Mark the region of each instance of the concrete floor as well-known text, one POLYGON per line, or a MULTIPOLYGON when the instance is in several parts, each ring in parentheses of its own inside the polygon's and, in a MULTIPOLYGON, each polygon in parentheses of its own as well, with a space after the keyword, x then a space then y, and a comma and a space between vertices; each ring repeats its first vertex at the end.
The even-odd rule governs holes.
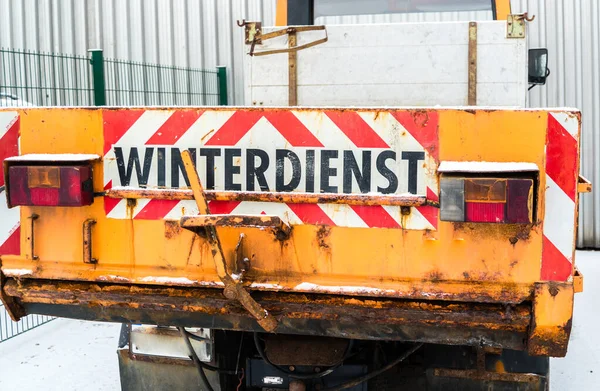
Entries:
MULTIPOLYGON (((0 390, 116 390, 120 389, 116 351, 120 325, 114 324, 59 319, 0 344, 0 390)), ((551 360, 551 391, 586 390, 600 389, 600 335, 597 331, 600 319, 597 302, 600 298, 600 252, 577 252, 577 264, 584 276, 584 292, 576 295, 573 326, 568 354, 565 358, 551 360)))

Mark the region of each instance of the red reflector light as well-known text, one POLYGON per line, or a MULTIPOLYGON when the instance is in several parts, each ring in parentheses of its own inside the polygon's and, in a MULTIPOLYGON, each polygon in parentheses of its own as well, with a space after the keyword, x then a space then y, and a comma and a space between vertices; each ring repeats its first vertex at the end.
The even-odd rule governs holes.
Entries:
POLYGON ((518 223, 527 224, 533 222, 533 179, 474 178, 442 177, 440 182, 441 188, 440 217, 442 221, 490 223, 518 223))
POLYGON ((69 166, 15 166, 8 166, 8 201, 11 206, 83 206, 92 204, 93 200, 92 171, 91 167, 87 165, 69 166))
POLYGON ((482 222, 501 223, 505 221, 505 203, 476 203, 466 202, 466 221, 475 222, 482 222))

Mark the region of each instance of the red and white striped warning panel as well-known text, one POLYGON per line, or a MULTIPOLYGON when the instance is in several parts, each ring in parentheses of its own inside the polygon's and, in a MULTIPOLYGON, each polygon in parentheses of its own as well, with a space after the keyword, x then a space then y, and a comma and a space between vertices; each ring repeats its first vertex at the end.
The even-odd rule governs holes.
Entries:
MULTIPOLYGON (((0 192, 0 255, 16 255, 20 254, 20 219, 19 208, 8 209, 6 201, 6 191, 0 192)), ((17 156, 19 153, 18 138, 19 140, 19 114, 15 111, 0 111, 0 165, 7 157, 17 156)), ((4 173, 0 166, 0 186, 5 186, 4 173)))
POLYGON ((579 117, 571 113, 557 112, 548 114, 547 140, 546 145, 546 170, 545 210, 543 224, 543 242, 541 280, 566 281, 572 275, 575 244, 576 213, 578 170, 579 133, 580 125, 579 117))
MULTIPOLYGON (((180 189, 188 186, 181 159, 181 151, 188 149, 195 158, 201 180, 206 190, 362 194, 366 193, 423 195, 436 202, 438 198, 438 185, 435 170, 438 158, 438 115, 435 110, 421 111, 289 110, 276 109, 256 110, 207 110, 186 109, 182 110, 107 110, 103 111, 104 129, 104 177, 105 189, 116 187, 180 189)), ((211 213, 254 214, 277 215, 291 224, 320 224, 353 227, 372 227, 418 229, 437 229, 438 208, 426 206, 413 208, 411 215, 402 217, 400 206, 362 206, 339 204, 297 204, 266 202, 233 202, 211 201, 211 213)), ((141 199, 133 209, 127 207, 125 200, 105 198, 106 215, 111 219, 151 219, 178 218, 184 214, 197 214, 194 201, 141 199)))

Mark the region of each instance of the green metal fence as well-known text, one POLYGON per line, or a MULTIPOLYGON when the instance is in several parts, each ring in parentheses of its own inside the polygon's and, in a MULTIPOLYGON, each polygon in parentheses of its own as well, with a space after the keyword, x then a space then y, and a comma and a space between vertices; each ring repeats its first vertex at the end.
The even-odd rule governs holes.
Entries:
POLYGON ((177 106, 227 105, 227 80, 225 68, 203 69, 176 67, 114 59, 105 59, 101 50, 91 50, 88 56, 69 55, 9 49, 0 49, 0 106, 18 106, 22 105, 49 106, 177 106))
POLYGON ((2 303, 0 303, 0 342, 4 341, 49 322, 56 318, 44 315, 28 315, 24 317, 17 322, 13 322, 9 316, 2 303))

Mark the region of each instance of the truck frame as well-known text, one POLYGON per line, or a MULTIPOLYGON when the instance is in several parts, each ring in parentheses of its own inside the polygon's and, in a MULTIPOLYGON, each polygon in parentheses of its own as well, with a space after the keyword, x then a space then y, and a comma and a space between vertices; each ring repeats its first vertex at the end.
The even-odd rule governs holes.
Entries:
POLYGON ((399 389, 546 389, 549 357, 564 357, 571 329, 574 293, 582 290, 582 276, 573 265, 579 193, 591 191, 591 185, 579 175, 580 113, 574 109, 535 109, 488 107, 242 107, 160 108, 33 108, 0 110, 4 195, 12 213, 18 205, 21 227, 10 236, 21 250, 0 257, 0 297, 14 320, 31 313, 125 324, 119 357, 124 389, 164 388, 185 389, 195 382, 203 389, 399 389))

